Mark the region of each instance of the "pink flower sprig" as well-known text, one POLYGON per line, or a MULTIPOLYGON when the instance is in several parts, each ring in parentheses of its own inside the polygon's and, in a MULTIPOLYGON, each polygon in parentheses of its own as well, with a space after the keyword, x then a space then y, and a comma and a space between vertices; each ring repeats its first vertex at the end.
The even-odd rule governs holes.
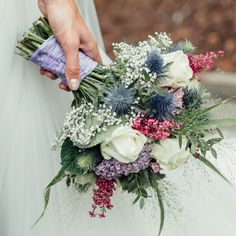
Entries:
POLYGON ((143 134, 147 137, 157 140, 163 140, 169 138, 173 129, 177 129, 181 128, 181 124, 174 122, 176 121, 170 120, 161 121, 155 118, 149 118, 144 115, 146 114, 142 114, 138 116, 137 116, 132 126, 133 129, 137 130, 143 134))
POLYGON ((114 185, 114 181, 110 180, 103 179, 101 178, 97 178, 96 181, 96 186, 98 187, 93 190, 93 195, 92 199, 93 199, 92 209, 89 213, 91 217, 95 217, 104 218, 107 210, 111 210, 113 207, 113 205, 111 203, 111 198, 115 189, 114 185), (97 211, 100 211, 98 214, 97 211))
MULTIPOLYGON (((223 57, 224 55, 224 51, 220 50, 222 51, 214 52, 207 52, 206 54, 192 55, 188 55, 189 62, 190 66, 193 71, 193 78, 195 78, 197 74, 201 72, 202 71, 211 71, 214 67, 215 60, 219 57, 223 57)), ((197 79, 201 80, 203 79, 199 78, 197 79)))

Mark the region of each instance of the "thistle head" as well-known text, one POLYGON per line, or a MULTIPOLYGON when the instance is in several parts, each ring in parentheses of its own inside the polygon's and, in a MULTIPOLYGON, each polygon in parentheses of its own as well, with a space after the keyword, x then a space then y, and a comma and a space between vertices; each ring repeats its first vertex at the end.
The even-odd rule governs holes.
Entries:
POLYGON ((195 108, 196 109, 200 108, 203 102, 202 99, 203 90, 202 88, 196 89, 198 88, 191 88, 185 87, 183 91, 184 91, 183 102, 183 107, 187 109, 191 108, 195 108))
POLYGON ((156 94, 152 95, 147 104, 147 108, 148 107, 151 114, 152 115, 156 118, 163 121, 169 119, 173 114, 173 113, 175 106, 175 99, 173 94, 165 90, 163 94, 156 94))
POLYGON ((172 45, 172 46, 169 50, 169 52, 174 52, 180 50, 184 52, 186 54, 193 53, 195 50, 196 49, 191 42, 187 40, 182 40, 184 41, 180 41, 172 45))
POLYGON ((106 95, 104 99, 105 104, 110 107, 112 108, 112 112, 114 112, 119 116, 125 115, 131 111, 131 108, 134 103, 135 99, 135 94, 133 90, 127 88, 123 85, 114 85, 116 86, 112 87, 107 91, 106 90, 106 95))
POLYGON ((148 68, 152 73, 156 73, 158 75, 162 73, 163 64, 163 60, 160 54, 157 50, 152 50, 148 55, 146 62, 146 65, 148 68))

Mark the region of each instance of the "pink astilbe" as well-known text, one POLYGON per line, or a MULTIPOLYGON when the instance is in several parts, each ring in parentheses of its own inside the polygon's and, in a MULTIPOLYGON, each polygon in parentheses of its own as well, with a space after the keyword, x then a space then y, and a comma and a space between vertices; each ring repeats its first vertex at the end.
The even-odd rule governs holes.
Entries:
POLYGON ((103 218, 105 217, 105 213, 107 210, 111 210, 113 207, 113 205, 111 203, 111 197, 113 196, 113 192, 115 188, 114 185, 114 181, 110 180, 103 179, 101 178, 97 178, 96 180, 96 184, 97 188, 93 190, 93 195, 92 199, 93 199, 92 209, 89 213, 91 217, 95 217, 98 216, 99 218, 103 218), (98 213, 95 211, 99 210, 100 212, 98 213))
POLYGON ((137 130, 143 134, 147 137, 157 140, 163 140, 169 138, 172 130, 177 128, 177 129, 181 127, 181 124, 177 124, 175 121, 171 120, 169 120, 161 121, 155 118, 149 118, 144 115, 144 114, 140 114, 142 115, 137 116, 132 126, 133 129, 137 130))
MULTIPOLYGON (((192 55, 188 55, 189 62, 190 66, 193 71, 193 78, 197 76, 196 75, 202 71, 209 71, 213 69, 215 60, 216 59, 219 57, 223 57, 224 55, 224 51, 220 51, 216 52, 207 52, 206 54, 192 55)), ((203 79, 199 78, 197 79, 201 80, 203 79)))

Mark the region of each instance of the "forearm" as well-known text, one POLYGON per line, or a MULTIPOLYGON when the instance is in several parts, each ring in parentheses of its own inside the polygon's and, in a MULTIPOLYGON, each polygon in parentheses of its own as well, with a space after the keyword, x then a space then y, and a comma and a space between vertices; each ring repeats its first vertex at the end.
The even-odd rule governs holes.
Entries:
POLYGON ((44 0, 38 0, 38 6, 40 10, 45 17, 48 17, 48 8, 49 8, 56 5, 59 6, 61 6, 65 8, 70 8, 70 10, 72 10, 77 14, 79 15, 79 9, 76 0, 44 0))

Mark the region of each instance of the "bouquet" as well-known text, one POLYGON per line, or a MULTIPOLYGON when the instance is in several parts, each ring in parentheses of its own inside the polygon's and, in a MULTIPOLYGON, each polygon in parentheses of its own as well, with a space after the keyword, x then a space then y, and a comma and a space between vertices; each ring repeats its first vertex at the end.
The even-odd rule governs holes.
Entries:
MULTIPOLYGON (((74 94, 71 111, 66 116, 63 128, 59 133, 53 147, 61 149, 61 168, 58 174, 49 184, 45 190, 45 207, 43 215, 48 205, 51 187, 64 179, 66 185, 74 187, 80 194, 93 188, 92 204, 90 216, 104 218, 107 211, 113 209, 112 196, 115 190, 120 188, 134 196, 134 204, 138 202, 141 210, 149 199, 151 191, 155 193, 156 198, 159 203, 160 215, 160 234, 164 225, 165 211, 164 197, 160 185, 166 177, 166 170, 175 169, 184 164, 190 159, 203 163, 227 181, 217 168, 207 159, 206 153, 210 152, 217 159, 217 153, 213 146, 224 138, 219 128, 235 124, 236 120, 228 119, 214 119, 212 112, 215 108, 224 103, 224 101, 210 99, 210 95, 201 84, 202 79, 199 74, 203 70, 208 71, 214 68, 214 60, 223 56, 224 51, 195 54, 195 48, 189 40, 174 43, 166 33, 158 33, 141 42, 136 45, 131 45, 124 43, 114 44, 115 59, 109 66, 99 65, 85 55, 80 51, 81 81, 81 86, 74 94), (218 135, 211 138, 210 134, 214 132, 218 135)), ((25 58, 54 73, 65 82, 65 60, 63 51, 53 35, 48 22, 45 18, 40 18, 33 25, 17 45, 18 53, 25 58)))

